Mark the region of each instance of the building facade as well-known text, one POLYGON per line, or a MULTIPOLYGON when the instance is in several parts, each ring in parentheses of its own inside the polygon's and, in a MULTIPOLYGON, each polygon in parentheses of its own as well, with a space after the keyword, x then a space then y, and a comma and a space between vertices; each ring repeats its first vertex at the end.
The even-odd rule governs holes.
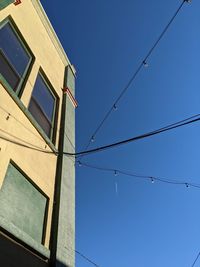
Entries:
POLYGON ((24 0, 20 1, 8 0, 0 0, 0 266, 7 267, 36 267, 51 266, 74 267, 75 225, 75 176, 74 159, 66 156, 63 152, 75 153, 75 109, 77 105, 75 98, 75 71, 68 59, 43 9, 39 0, 24 0))

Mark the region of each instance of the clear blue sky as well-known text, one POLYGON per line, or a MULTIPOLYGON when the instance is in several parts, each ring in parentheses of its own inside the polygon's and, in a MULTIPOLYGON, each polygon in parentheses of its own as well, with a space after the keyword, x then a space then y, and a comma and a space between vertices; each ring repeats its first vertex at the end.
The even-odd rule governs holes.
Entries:
MULTIPOLYGON (((76 186, 76 249, 90 258, 102 267, 190 267, 200 249, 200 189, 189 188, 141 180, 99 171, 83 167, 77 167, 76 186), (118 196, 115 191, 115 182, 118 182, 118 196)), ((181 2, 180 0, 157 1, 141 0, 80 0, 74 1, 70 0, 48 1, 43 0, 42 3, 71 61, 77 70, 76 95, 79 105, 76 115, 76 137, 77 151, 82 150, 94 130, 120 92, 181 2)), ((118 110, 113 112, 99 133, 91 148, 128 138, 160 127, 200 112, 200 2, 195 0, 190 4, 185 4, 175 21, 150 58, 149 67, 143 69, 118 106, 118 110)), ((82 161, 100 166, 120 169, 143 174, 200 183, 200 123, 188 126, 114 149, 85 157, 82 161)), ((92 266, 86 261, 77 256, 76 267, 87 267, 92 266)), ((200 260, 196 266, 200 265, 200 260)))

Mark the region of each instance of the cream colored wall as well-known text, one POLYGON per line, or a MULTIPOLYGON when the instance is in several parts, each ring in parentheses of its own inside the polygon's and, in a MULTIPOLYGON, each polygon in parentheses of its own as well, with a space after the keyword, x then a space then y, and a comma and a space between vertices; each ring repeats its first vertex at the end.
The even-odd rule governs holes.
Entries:
MULTIPOLYGON (((56 91, 60 99, 62 95, 63 82, 65 66, 63 62, 48 33, 39 17, 37 12, 34 7, 31 0, 27 0, 16 6, 10 5, 4 9, 0 13, 0 21, 1 21, 8 16, 11 15, 16 24, 27 43, 30 48, 36 59, 31 74, 28 79, 24 92, 21 98, 21 100, 26 107, 28 105, 31 95, 32 87, 34 84, 40 66, 41 67, 50 81, 53 87, 56 91)), ((58 122, 60 118, 59 116, 58 122)))
MULTIPOLYGON (((49 206, 46 237, 45 246, 49 247, 48 246, 50 234, 50 229, 52 210, 54 190, 54 186, 56 163, 56 155, 53 153, 50 154, 23 147, 12 143, 2 139, 0 139, 0 187, 2 186, 3 180, 10 160, 13 160, 27 175, 32 181, 38 185, 41 189, 50 199, 49 206)), ((0 86, 0 135, 6 138, 19 142, 37 149, 38 148, 46 151, 53 152, 51 150, 25 115, 19 108, 14 101, 7 92, 1 84, 0 86), (7 120, 9 112, 11 114, 7 120)))
MULTIPOLYGON (((42 68, 61 100, 65 66, 58 52, 52 42, 33 5, 31 0, 25 0, 18 6, 10 5, 0 12, 0 22, 10 14, 34 55, 36 59, 22 95, 21 100, 26 107, 28 105, 39 68, 42 67, 42 68)), ((33 180, 50 199, 45 246, 48 247, 49 243, 53 199, 56 162, 57 157, 53 154, 47 154, 22 147, 0 139, 0 188, 2 184, 10 158, 33 180)), ((40 148, 51 151, 47 144, 47 148, 44 140, 10 96, 2 85, 0 85, 0 108, 3 107, 7 112, 11 114, 10 118, 6 121, 7 113, 0 109, 0 135, 19 141, 17 138, 21 139, 40 148)), ((59 108, 58 124, 59 126, 60 116, 61 104, 59 108)), ((57 133, 56 146, 58 145, 58 131, 57 133)))

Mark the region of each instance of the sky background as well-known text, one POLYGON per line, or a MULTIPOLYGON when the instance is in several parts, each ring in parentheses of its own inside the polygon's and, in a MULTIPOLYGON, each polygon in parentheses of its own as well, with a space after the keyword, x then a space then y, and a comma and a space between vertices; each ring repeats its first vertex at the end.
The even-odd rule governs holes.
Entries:
MULTIPOLYGON (((88 257, 102 267, 190 267, 195 259, 200 249, 200 189, 189 188, 156 182, 152 184, 150 180, 137 179, 96 170, 77 166, 76 175, 76 249, 88 257), (118 194, 115 188, 116 182, 118 186, 118 194)), ((83 149, 97 126, 122 90, 181 2, 177 0, 159 0, 155 1, 143 0, 68 0, 48 1, 41 1, 68 56, 77 71, 76 96, 79 106, 76 111, 76 151, 83 149)), ((199 73, 200 49, 200 2, 195 0, 190 4, 185 4, 169 30, 148 60, 149 67, 142 70, 119 103, 117 110, 113 112, 97 135, 90 148, 111 143, 153 130, 193 115, 200 113, 200 77, 199 73)), ((200 123, 197 123, 110 150, 84 157, 82 161, 92 165, 117 169, 148 175, 191 182, 200 183, 200 123)), ((86 267, 93 266, 77 254, 75 267, 86 267)), ((200 266, 200 260, 194 266, 200 266)))

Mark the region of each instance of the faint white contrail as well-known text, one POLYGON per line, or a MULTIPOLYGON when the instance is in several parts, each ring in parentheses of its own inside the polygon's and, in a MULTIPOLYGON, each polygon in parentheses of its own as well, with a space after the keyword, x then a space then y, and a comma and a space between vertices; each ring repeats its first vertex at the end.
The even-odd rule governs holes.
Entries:
POLYGON ((118 184, 119 183, 115 182, 115 187, 116 195, 118 195, 118 184))

